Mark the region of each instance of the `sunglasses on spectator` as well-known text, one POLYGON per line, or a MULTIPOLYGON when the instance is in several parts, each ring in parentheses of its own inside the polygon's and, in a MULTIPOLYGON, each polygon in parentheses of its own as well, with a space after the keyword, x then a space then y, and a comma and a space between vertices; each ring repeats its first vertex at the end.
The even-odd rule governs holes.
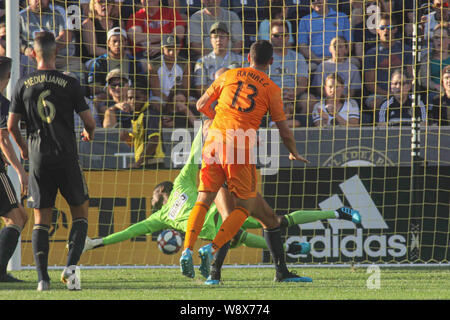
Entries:
POLYGON ((443 3, 438 3, 433 6, 436 8, 440 8, 442 7, 447 8, 449 7, 449 3, 447 2, 443 3))
POLYGON ((117 86, 122 87, 126 86, 128 83, 128 81, 124 80, 113 80, 109 82, 108 81, 108 86, 115 87, 117 86))
POLYGON ((275 33, 277 34, 273 34, 271 35, 275 38, 281 38, 286 36, 286 34, 284 33, 275 33))
POLYGON ((393 29, 395 28, 395 26, 387 25, 381 25, 378 27, 380 30, 393 29))

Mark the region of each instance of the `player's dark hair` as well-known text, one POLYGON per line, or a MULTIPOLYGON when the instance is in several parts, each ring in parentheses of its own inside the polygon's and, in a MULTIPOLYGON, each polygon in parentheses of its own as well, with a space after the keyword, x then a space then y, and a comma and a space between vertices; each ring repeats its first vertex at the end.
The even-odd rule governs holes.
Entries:
POLYGON ((34 40, 34 47, 37 54, 41 55, 42 58, 46 61, 52 58, 53 58, 56 48, 56 42, 54 34, 50 32, 46 31, 41 31, 43 32, 37 32, 35 37, 34 40))
POLYGON ((8 75, 9 77, 11 69, 12 63, 12 59, 8 57, 4 56, 0 56, 0 79, 5 79, 8 75))
POLYGON ((273 57, 273 47, 271 43, 269 41, 265 40, 258 40, 251 45, 250 50, 250 57, 254 64, 259 65, 267 65, 272 57, 273 57))
POLYGON ((155 187, 155 189, 160 188, 162 189, 162 192, 169 194, 170 194, 173 188, 173 183, 170 181, 166 181, 162 182, 155 187))

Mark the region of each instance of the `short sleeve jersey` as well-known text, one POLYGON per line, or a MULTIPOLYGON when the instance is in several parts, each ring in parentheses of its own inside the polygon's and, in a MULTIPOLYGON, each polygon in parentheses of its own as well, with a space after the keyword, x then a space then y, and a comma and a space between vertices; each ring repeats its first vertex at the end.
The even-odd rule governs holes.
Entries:
MULTIPOLYGON (((5 129, 6 131, 7 127, 7 123, 9 108, 10 103, 8 99, 6 98, 1 94, 0 95, 0 130, 5 129)), ((5 172, 5 163, 3 159, 3 155, 1 149, 0 152, 0 172, 5 172)))
POLYGON ((78 80, 55 70, 38 70, 19 79, 12 97, 10 112, 21 115, 22 120, 26 121, 27 133, 29 147, 30 161, 42 161, 45 157, 49 160, 56 160, 55 155, 78 157, 77 146, 74 129, 74 112, 79 113, 89 109, 78 80))
MULTIPOLYGON (((174 10, 171 8, 162 8, 156 12, 153 16, 149 16, 147 10, 143 8, 136 12, 136 14, 128 20, 126 27, 127 31, 131 28, 138 26, 142 28, 142 32, 152 34, 171 34, 176 27, 180 25, 182 26, 186 26, 186 23, 178 12, 179 11, 174 10)), ((136 47, 136 52, 141 52, 146 49, 142 47, 136 47)))
POLYGON ((274 122, 286 120, 281 95, 281 90, 269 77, 266 73, 251 67, 232 69, 223 74, 210 86, 206 92, 210 97, 218 99, 218 104, 215 109, 216 115, 212 124, 211 128, 219 129, 225 135, 227 129, 242 129, 245 131, 251 129, 258 130, 262 119, 268 110, 274 122))

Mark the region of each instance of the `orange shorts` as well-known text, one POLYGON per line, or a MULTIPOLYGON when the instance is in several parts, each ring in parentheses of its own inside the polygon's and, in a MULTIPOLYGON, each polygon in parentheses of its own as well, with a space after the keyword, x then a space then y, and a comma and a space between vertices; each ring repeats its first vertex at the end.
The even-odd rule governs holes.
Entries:
POLYGON ((202 166, 200 171, 198 191, 209 192, 217 192, 223 185, 225 181, 227 182, 229 191, 235 194, 239 199, 247 199, 256 197, 257 193, 256 188, 257 184, 256 165, 252 164, 207 164, 202 161, 202 166))

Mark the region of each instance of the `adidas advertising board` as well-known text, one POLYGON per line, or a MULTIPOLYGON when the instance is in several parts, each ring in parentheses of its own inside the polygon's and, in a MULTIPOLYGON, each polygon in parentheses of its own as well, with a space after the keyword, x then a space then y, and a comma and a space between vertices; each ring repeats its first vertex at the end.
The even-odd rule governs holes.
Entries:
MULTIPOLYGON (((350 258, 363 256, 363 252, 370 257, 384 257, 388 254, 393 257, 404 257, 407 251, 406 244, 406 238, 402 235, 377 235, 363 236, 364 229, 369 230, 377 229, 384 230, 389 228, 358 176, 356 175, 341 183, 339 186, 351 207, 359 211, 362 219, 362 228, 356 227, 354 223, 335 219, 329 219, 327 229, 321 221, 305 224, 299 226, 301 230, 322 231, 309 238, 307 236, 291 237, 287 238, 288 243, 295 240, 302 242, 308 241, 311 245, 311 255, 316 258, 345 256, 350 258), (354 234, 340 236, 340 230, 353 230, 354 234), (321 247, 320 251, 316 247, 321 247)), ((338 195, 334 195, 319 203, 319 207, 323 210, 335 210, 345 205, 338 195)), ((289 255, 293 258, 298 258, 299 256, 289 255)))
MULTIPOLYGON (((348 221, 332 219, 294 226, 285 229, 285 238, 287 243, 294 241, 307 242, 311 243, 311 252, 307 255, 287 255, 287 261, 291 263, 396 263, 412 263, 408 260, 410 251, 419 249, 419 259, 412 262, 416 263, 431 262, 448 262, 450 254, 448 248, 450 243, 449 226, 449 199, 450 167, 428 168, 424 178, 422 211, 423 230, 419 233, 411 233, 409 223, 411 219, 410 178, 411 169, 406 167, 335 167, 329 168, 281 169, 277 175, 263 177, 263 192, 270 206, 274 208, 278 214, 284 214, 301 209, 308 210, 332 210, 345 206, 358 210, 362 220, 360 226, 348 221)), ((270 254, 264 251, 263 262, 270 262, 270 254)))

